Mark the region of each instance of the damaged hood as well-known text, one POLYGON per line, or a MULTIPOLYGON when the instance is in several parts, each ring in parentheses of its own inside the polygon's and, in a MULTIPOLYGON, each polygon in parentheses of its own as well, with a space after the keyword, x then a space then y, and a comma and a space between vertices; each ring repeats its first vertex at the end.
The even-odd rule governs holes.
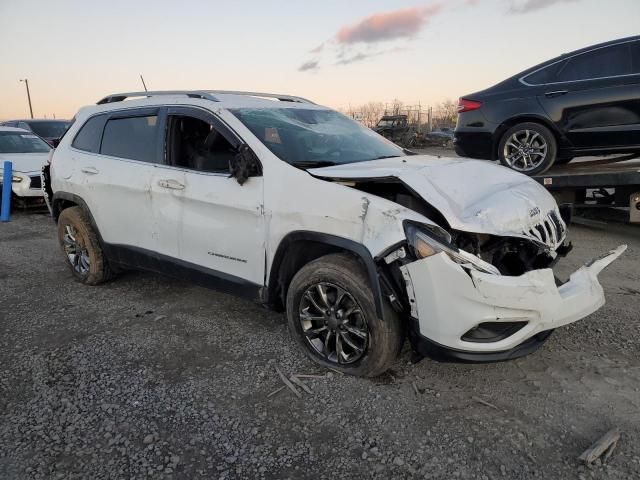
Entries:
POLYGON ((521 236, 542 222, 550 211, 558 209, 555 200, 545 188, 527 176, 487 161, 438 157, 426 155, 411 156, 355 163, 307 170, 314 176, 349 181, 368 181, 399 180, 438 210, 446 219, 453 229, 470 232, 507 236, 521 236))

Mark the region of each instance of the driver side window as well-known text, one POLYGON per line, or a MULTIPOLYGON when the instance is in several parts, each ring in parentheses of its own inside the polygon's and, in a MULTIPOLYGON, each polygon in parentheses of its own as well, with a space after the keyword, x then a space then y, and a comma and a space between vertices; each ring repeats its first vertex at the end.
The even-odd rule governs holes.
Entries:
POLYGON ((229 164, 236 154, 235 149, 213 125, 200 119, 186 115, 169 115, 169 122, 167 156, 167 161, 169 165, 205 172, 226 173, 230 171, 229 164))

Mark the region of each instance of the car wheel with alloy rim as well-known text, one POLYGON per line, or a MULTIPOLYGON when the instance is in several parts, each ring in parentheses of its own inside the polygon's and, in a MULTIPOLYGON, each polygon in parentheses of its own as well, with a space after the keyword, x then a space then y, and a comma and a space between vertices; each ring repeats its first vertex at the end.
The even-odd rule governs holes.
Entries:
POLYGON ((383 320, 378 316, 369 282, 363 267, 358 260, 348 254, 331 254, 310 262, 296 273, 288 289, 286 305, 289 330, 310 358, 319 365, 336 369, 348 374, 363 376, 374 376, 383 373, 394 361, 401 347, 404 337, 403 325, 395 312, 385 303, 383 320))
POLYGON ((541 124, 530 122, 524 122, 509 129, 502 135, 498 150, 498 155, 501 163, 509 168, 528 175, 536 175, 542 173, 551 167, 556 160, 557 148, 557 142, 550 130, 541 124))
POLYGON ((66 262, 75 280, 88 285, 96 285, 112 278, 112 273, 106 260, 96 234, 85 212, 78 206, 63 209, 58 219, 58 241, 65 256, 66 262))

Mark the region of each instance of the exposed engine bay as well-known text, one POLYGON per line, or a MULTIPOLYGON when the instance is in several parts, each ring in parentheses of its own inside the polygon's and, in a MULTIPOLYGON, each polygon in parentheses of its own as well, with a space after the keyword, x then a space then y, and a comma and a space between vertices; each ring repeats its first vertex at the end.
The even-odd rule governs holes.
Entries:
POLYGON ((502 275, 518 276, 532 270, 552 267, 560 257, 565 256, 572 247, 563 243, 566 227, 561 219, 553 218, 548 223, 552 226, 546 229, 538 225, 533 233, 527 236, 536 238, 516 237, 506 237, 460 231, 451 228, 444 216, 435 208, 397 178, 378 179, 372 180, 359 180, 339 183, 386 199, 424 215, 448 232, 451 236, 451 243, 459 249, 477 256, 481 259, 495 266, 502 275), (557 244, 556 248, 551 247, 557 244))

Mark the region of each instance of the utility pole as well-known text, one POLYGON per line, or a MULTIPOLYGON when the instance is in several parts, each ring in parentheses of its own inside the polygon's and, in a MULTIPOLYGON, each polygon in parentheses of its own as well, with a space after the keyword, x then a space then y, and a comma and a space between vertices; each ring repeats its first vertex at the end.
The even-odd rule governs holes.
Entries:
POLYGON ((145 92, 147 92, 148 91, 143 77, 140 73, 140 78, 142 82, 145 92))
POLYGON ((30 95, 29 87, 28 83, 28 79, 22 79, 19 81, 24 82, 25 82, 28 99, 29 106, 31 118, 32 119, 34 118, 33 115, 32 105, 30 95))

